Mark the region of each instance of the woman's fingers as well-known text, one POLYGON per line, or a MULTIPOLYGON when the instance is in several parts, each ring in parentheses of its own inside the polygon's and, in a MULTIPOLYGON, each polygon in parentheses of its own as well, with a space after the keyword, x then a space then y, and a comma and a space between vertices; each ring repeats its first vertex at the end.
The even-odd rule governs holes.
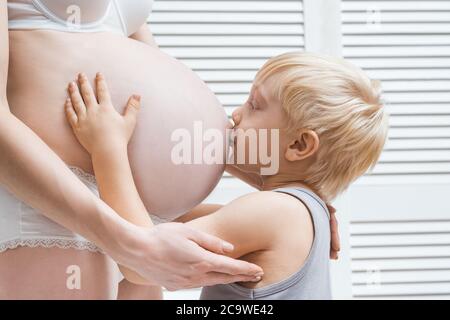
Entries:
POLYGON ((341 249, 339 231, 338 221, 336 217, 335 210, 330 212, 330 219, 331 239, 331 249, 330 258, 334 260, 337 260, 339 256, 339 252, 341 249))
POLYGON ((203 262, 208 266, 208 270, 203 270, 207 272, 214 272, 236 276, 244 276, 248 277, 263 276, 263 270, 257 265, 243 261, 230 258, 220 254, 228 253, 233 251, 233 245, 214 236, 192 229, 188 229, 188 238, 207 251, 204 252, 203 262))
POLYGON ((82 98, 78 87, 76 83, 74 82, 73 82, 69 84, 69 94, 73 108, 75 111, 78 118, 79 119, 83 119, 86 115, 86 107, 84 102, 82 98))
POLYGON ((93 89, 89 81, 85 75, 81 73, 78 77, 78 80, 81 92, 81 95, 84 101, 87 108, 91 108, 96 106, 97 105, 98 105, 96 97, 93 89))
POLYGON ((206 275, 207 277, 204 282, 204 286, 211 286, 219 284, 227 284, 241 282, 257 282, 261 281, 262 277, 235 275, 229 275, 220 273, 212 272, 211 272, 206 275))
POLYGON ((212 235, 198 231, 193 229, 188 229, 191 231, 188 235, 189 239, 193 241, 201 247, 211 252, 219 254, 231 253, 234 249, 234 246, 232 244, 212 235))
POLYGON ((208 269, 206 270, 201 270, 201 271, 221 273, 233 276, 242 277, 249 277, 255 279, 252 281, 256 281, 256 277, 262 277, 264 273, 262 269, 258 266, 254 264, 245 261, 233 259, 229 257, 212 253, 213 252, 207 252, 205 255, 203 260, 208 269))
POLYGON ((333 206, 328 204, 327 206, 330 214, 330 224, 331 238, 330 255, 330 259, 334 260, 338 260, 339 256, 339 252, 341 249, 339 231, 338 221, 336 217, 336 213, 337 211, 333 206))
POLYGON ((111 101, 111 99, 108 87, 106 81, 104 77, 101 73, 97 73, 96 78, 96 87, 97 97, 99 104, 104 104, 108 106, 112 106, 111 101))
POLYGON ((73 128, 77 125, 78 121, 78 118, 76 113, 74 109, 70 98, 69 97, 66 101, 65 106, 65 110, 67 119, 69 123, 72 127, 73 128))

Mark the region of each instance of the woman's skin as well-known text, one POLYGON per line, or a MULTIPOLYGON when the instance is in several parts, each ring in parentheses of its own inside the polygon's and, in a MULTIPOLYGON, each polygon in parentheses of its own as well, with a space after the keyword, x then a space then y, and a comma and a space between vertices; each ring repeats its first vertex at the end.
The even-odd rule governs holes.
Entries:
MULTIPOLYGON (((125 72, 132 72, 145 78, 138 67, 147 66, 151 70, 165 62, 152 60, 160 56, 158 51, 136 41, 106 33, 86 34, 75 34, 41 30, 31 31, 8 31, 8 18, 6 1, 0 1, 0 183, 17 197, 42 212, 52 220, 92 241, 100 247, 115 261, 137 272, 154 283, 172 290, 253 279, 262 270, 257 266, 210 253, 222 254, 232 250, 232 246, 219 239, 176 223, 147 228, 139 227, 128 222, 97 197, 67 168, 67 164, 79 167, 88 172, 93 172, 90 157, 77 142, 65 120, 62 103, 67 95, 66 90, 52 87, 47 83, 68 83, 81 69, 90 72, 105 70, 118 88, 117 93, 119 102, 132 92, 142 92, 133 84, 124 85, 120 80, 125 72), (134 69, 127 61, 139 62, 134 69)), ((0 288, 0 298, 58 298, 62 299, 79 298, 110 298, 115 293, 111 291, 112 274, 116 267, 107 256, 74 250, 21 248, 0 254, 0 288), (66 284, 68 266, 80 266, 82 279, 80 291, 68 290, 66 284)))

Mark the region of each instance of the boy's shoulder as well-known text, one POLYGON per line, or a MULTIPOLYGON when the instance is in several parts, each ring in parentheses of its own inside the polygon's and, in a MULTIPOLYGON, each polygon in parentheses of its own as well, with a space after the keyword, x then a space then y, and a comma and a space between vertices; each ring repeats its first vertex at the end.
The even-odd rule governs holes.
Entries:
POLYGON ((232 202, 242 208, 245 208, 248 214, 254 215, 260 218, 266 217, 271 218, 274 216, 286 218, 304 218, 307 214, 309 217, 309 211, 303 202, 291 195, 285 193, 273 191, 257 191, 243 196, 232 202))
POLYGON ((270 248, 274 250, 276 246, 280 250, 288 252, 294 250, 299 254, 305 250, 304 252, 309 252, 309 246, 313 238, 313 219, 307 207, 303 202, 291 195, 285 193, 273 191, 260 191, 248 194, 236 200, 236 205, 229 209, 240 212, 239 216, 234 219, 235 223, 233 227, 241 226, 243 230, 250 230, 251 237, 255 237, 262 240, 266 248, 270 248))

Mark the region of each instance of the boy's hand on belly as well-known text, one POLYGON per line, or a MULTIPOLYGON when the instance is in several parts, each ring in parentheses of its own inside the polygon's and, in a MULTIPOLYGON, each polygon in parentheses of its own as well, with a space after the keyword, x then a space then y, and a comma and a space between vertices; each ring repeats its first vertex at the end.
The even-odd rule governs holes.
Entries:
POLYGON ((112 104, 110 94, 104 76, 98 73, 95 80, 96 90, 96 94, 84 73, 78 76, 78 84, 74 82, 70 83, 68 88, 69 96, 65 104, 65 109, 67 118, 79 142, 91 155, 101 153, 108 153, 126 150, 135 128, 140 105, 140 96, 134 95, 130 98, 126 107, 123 115, 117 112, 112 104))

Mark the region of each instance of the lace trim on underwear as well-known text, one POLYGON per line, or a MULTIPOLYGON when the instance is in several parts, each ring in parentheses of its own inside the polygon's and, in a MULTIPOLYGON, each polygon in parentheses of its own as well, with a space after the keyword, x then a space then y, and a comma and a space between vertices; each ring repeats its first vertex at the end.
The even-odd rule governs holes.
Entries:
POLYGON ((150 217, 154 224, 158 225, 159 224, 168 223, 172 221, 170 220, 164 219, 154 215, 150 214, 150 217))
POLYGON ((97 185, 97 182, 95 176, 88 173, 77 167, 72 167, 71 165, 70 169, 75 175, 86 181, 87 181, 92 184, 97 185))
POLYGON ((20 247, 26 247, 35 248, 39 247, 48 248, 71 249, 82 250, 87 250, 91 252, 96 252, 103 253, 103 251, 93 243, 86 241, 63 239, 14 239, 16 240, 11 240, 4 243, 0 243, 0 253, 10 250, 16 249, 20 247))

